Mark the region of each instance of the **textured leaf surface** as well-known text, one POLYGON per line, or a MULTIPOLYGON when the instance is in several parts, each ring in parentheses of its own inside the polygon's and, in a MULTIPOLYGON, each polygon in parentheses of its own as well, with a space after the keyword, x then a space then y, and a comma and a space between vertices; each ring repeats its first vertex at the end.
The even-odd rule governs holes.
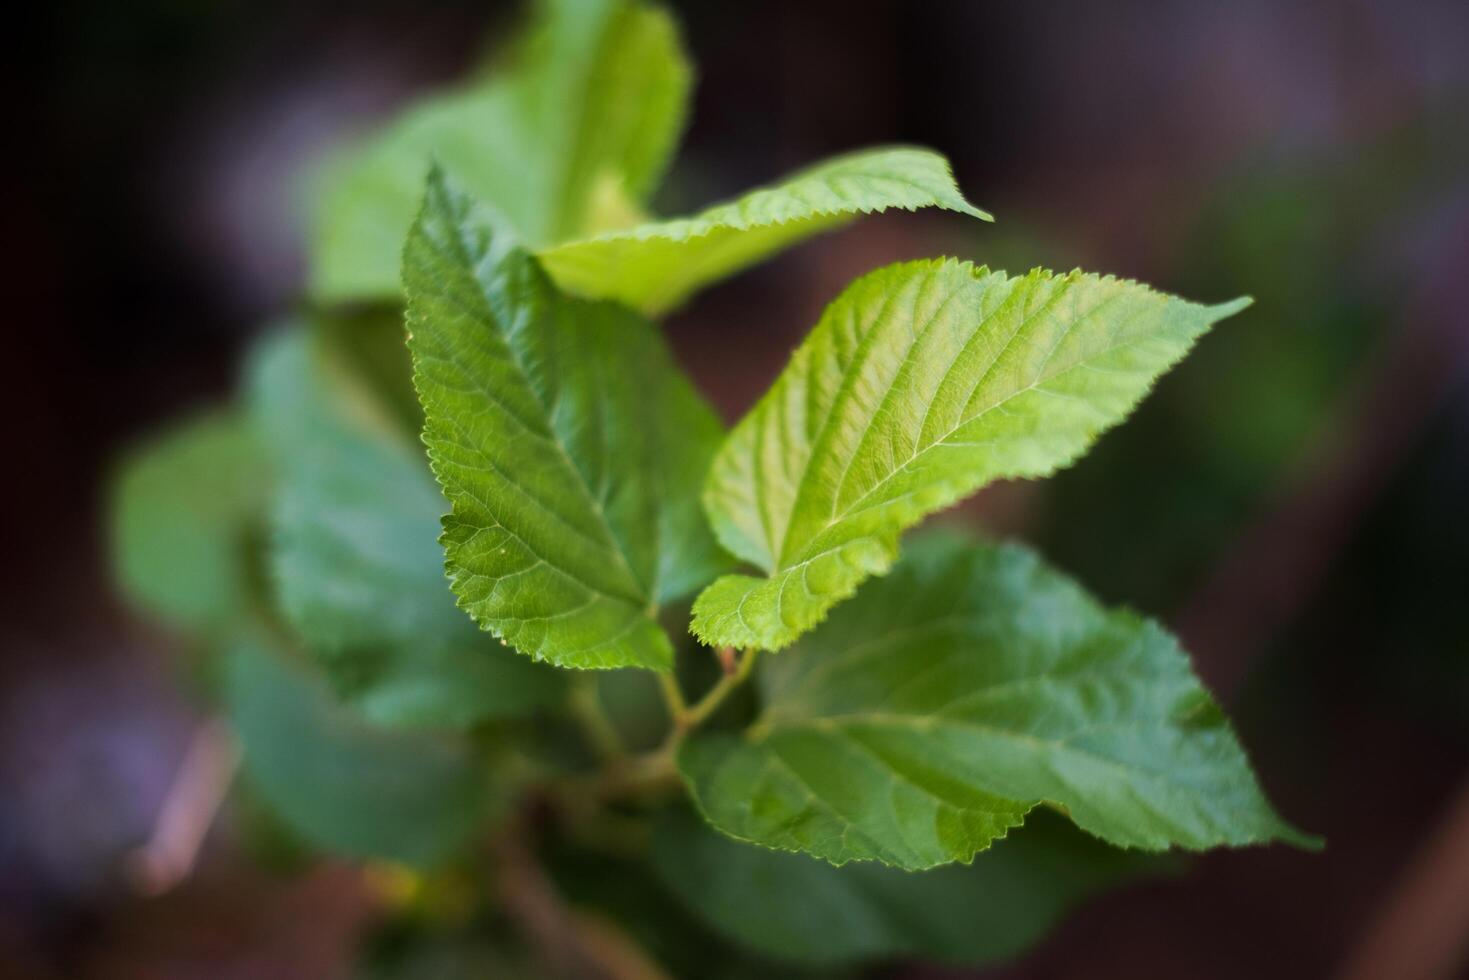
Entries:
POLYGON ((177 627, 194 630, 216 630, 234 621, 250 604, 247 555, 253 530, 263 514, 270 485, 264 453, 248 424, 237 413, 219 412, 197 417, 140 449, 123 465, 114 491, 113 556, 116 576, 125 592, 147 612, 177 627))
POLYGON ((687 218, 658 221, 556 245, 540 253, 546 268, 565 290, 588 296, 615 299, 655 315, 676 306, 702 285, 718 280, 811 236, 851 220, 854 216, 897 208, 937 207, 989 219, 966 201, 955 184, 945 158, 929 150, 891 146, 843 156, 802 171, 773 186, 761 188, 687 218))
POLYGON ((681 375, 653 325, 623 307, 561 296, 532 257, 506 240, 483 211, 436 172, 430 179, 424 207, 406 245, 404 272, 415 379, 426 414, 424 437, 434 471, 453 507, 442 535, 454 591, 474 619, 529 656, 571 668, 638 666, 662 670, 671 666, 672 643, 653 617, 658 603, 687 594, 728 565, 699 512, 698 488, 722 434, 718 420, 681 375))
POLYGON ((854 282, 829 308, 772 388, 733 431, 715 461, 705 492, 705 505, 719 539, 731 552, 762 569, 767 576, 731 575, 716 581, 695 603, 693 631, 709 645, 778 649, 815 624, 866 577, 884 572, 896 557, 899 532, 995 479, 1044 476, 1078 457, 1100 432, 1124 418, 1158 376, 1178 360, 1211 324, 1243 307, 1245 301, 1204 308, 1130 282, 1076 272, 1061 276, 1038 270, 1018 278, 946 259, 885 267, 854 282))
POLYGON ((322 686, 257 645, 243 642, 228 660, 226 699, 231 722, 242 744, 244 770, 262 797, 303 840, 324 850, 356 857, 380 857, 416 865, 432 865, 451 855, 484 820, 493 802, 481 765, 467 743, 451 737, 376 728, 334 702, 322 686))
POLYGON ((712 734, 689 741, 679 763, 709 821, 731 836, 778 849, 801 851, 838 863, 865 858, 915 870, 972 858, 1042 801, 1062 806, 1080 827, 1118 846, 1158 849, 1176 845, 1194 849, 1280 840, 1311 843, 1276 816, 1257 785, 1241 748, 1222 713, 1195 679, 1175 641, 1157 625, 1127 612, 1104 610, 1071 582, 1019 547, 975 546, 951 539, 922 540, 893 576, 873 582, 792 654, 763 664, 764 715, 744 737, 712 734))
POLYGON ((1108 847, 1069 827, 1061 817, 1042 813, 968 866, 952 866, 914 873, 868 863, 837 868, 809 857, 742 845, 714 833, 681 810, 658 824, 653 840, 653 864, 662 881, 711 929, 752 949, 798 963, 826 966, 883 958, 922 957, 974 966, 1013 958, 1040 939, 1069 908, 1107 886, 1159 869, 1161 861, 1108 847))
POLYGON ((357 152, 345 157, 318 177, 320 200, 313 253, 312 290, 320 300, 397 296, 402 240, 413 219, 430 162, 436 160, 497 211, 524 240, 537 245, 600 229, 606 222, 608 200, 625 201, 626 221, 637 220, 637 206, 655 186, 681 130, 692 76, 671 18, 659 8, 626 0, 542 0, 537 17, 505 72, 415 106, 357 152))
MULTIPOLYGON (((454 603, 436 539, 445 507, 420 444, 324 340, 303 327, 274 336, 254 360, 251 389, 252 413, 272 452, 279 483, 272 510, 272 569, 281 611, 311 649, 322 657, 340 687, 371 720, 392 724, 466 726, 490 718, 521 714, 560 698, 558 675, 512 654, 481 632, 454 603)), ((408 374, 407 353, 402 350, 401 371, 408 374)))

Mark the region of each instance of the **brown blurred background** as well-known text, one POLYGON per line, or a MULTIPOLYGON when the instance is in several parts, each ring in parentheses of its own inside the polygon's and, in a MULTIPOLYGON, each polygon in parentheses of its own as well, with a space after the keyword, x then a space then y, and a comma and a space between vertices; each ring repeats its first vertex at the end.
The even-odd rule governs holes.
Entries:
MULTIPOLYGON (((1046 483, 995 486, 964 512, 996 533, 1027 537, 1106 599, 1156 614, 1182 632, 1206 680, 1230 706, 1270 793, 1293 821, 1330 839, 1323 856, 1273 849, 1208 855, 1180 878, 1131 886, 1089 904, 1001 977, 1456 977, 1469 961, 1469 102, 1469 5, 1462 0, 1181 3, 820 2, 676 3, 700 77, 689 135, 660 202, 670 214, 738 191, 826 153, 884 141, 927 143, 952 157, 963 190, 998 223, 902 213, 862 222, 705 294, 667 325, 680 357, 732 419, 763 389, 825 302, 852 276, 897 258, 949 253, 1017 271, 1036 265, 1119 273, 1208 302, 1251 293, 1257 305, 1222 327, 1081 465, 1046 483)), ((301 284, 303 210, 292 179, 313 156, 429 87, 455 78, 516 15, 506 3, 273 3, 85 0, 32 8, 11 31, 8 176, 2 182, 12 271, 3 414, 13 461, 4 480, 0 686, 0 977, 328 977, 347 973, 353 937, 372 916, 355 876, 331 865, 274 876, 241 857, 226 813, 193 880, 162 900, 138 897, 118 870, 123 854, 147 837, 201 710, 175 683, 167 644, 129 617, 108 583, 105 480, 121 451, 163 420, 229 393, 239 353, 267 320, 288 309, 301 284)))

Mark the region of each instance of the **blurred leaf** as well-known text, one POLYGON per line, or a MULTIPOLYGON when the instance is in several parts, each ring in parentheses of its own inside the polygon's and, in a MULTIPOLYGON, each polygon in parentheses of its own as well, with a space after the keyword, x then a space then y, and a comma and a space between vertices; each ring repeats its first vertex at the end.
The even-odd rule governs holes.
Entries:
MULTIPOLYGON (((598 912, 627 933, 675 977, 696 977, 700 980, 745 980, 754 976, 766 980, 792 980, 813 975, 803 967, 772 960, 727 941, 686 908, 683 902, 664 885, 646 859, 617 858, 552 845, 542 856, 561 894, 575 910, 598 912)), ((833 975, 823 971, 820 976, 829 978, 833 975)))
POLYGON ((1059 817, 1041 813, 968 866, 952 866, 916 873, 870 864, 853 864, 838 868, 813 858, 742 845, 712 832, 689 812, 679 809, 660 822, 654 836, 653 865, 663 882, 707 925, 731 940, 767 954, 811 965, 831 965, 883 958, 920 957, 977 966, 1012 958, 1042 938, 1069 908, 1108 886, 1160 868, 1160 860, 1110 848, 1067 826, 1059 817))
POLYGON ((631 221, 660 177, 682 128, 692 75, 672 19, 660 8, 624 0, 543 0, 508 69, 461 90, 417 104, 372 141, 318 178, 322 191, 313 251, 312 292, 322 301, 398 296, 401 243, 414 217, 430 162, 435 160, 495 209, 527 243, 546 244, 605 226, 608 196, 629 202, 622 209, 631 221))
POLYGON ((553 246, 540 253, 544 266, 562 288, 589 297, 615 299, 654 315, 676 306, 701 286, 727 276, 801 240, 850 221, 854 216, 897 208, 938 207, 987 219, 988 215, 971 206, 956 187, 946 159, 932 151, 891 146, 842 156, 808 168, 771 187, 750 191, 735 200, 709 208, 694 217, 657 221, 553 246))
POLYGON ((394 731, 373 726, 332 700, 327 689, 256 642, 242 639, 230 655, 226 678, 226 703, 231 722, 242 744, 244 770, 262 797, 303 840, 323 850, 354 857, 378 857, 418 866, 434 865, 461 847, 488 816, 494 802, 482 763, 466 742, 450 736, 394 731))
POLYGON ((467 726, 486 719, 521 714, 561 698, 560 677, 507 652, 455 606, 436 539, 444 502, 430 474, 421 445, 350 371, 336 350, 300 326, 271 338, 258 353, 251 370, 251 410, 274 457, 280 485, 273 507, 272 564, 281 610, 312 650, 322 656, 340 686, 369 718, 386 724, 467 726))
POLYGON ((713 733, 696 736, 683 746, 678 763, 709 822, 732 837, 783 850, 801 851, 838 863, 867 859, 914 870, 972 858, 1044 800, 1063 806, 1078 826, 1116 845, 1154 850, 1176 845, 1195 849, 1282 840, 1309 847, 1315 842, 1283 822, 1269 806, 1225 717, 1199 684, 1175 641, 1156 624, 1122 610, 1108 611, 1025 549, 973 545, 957 539, 930 537, 888 578, 876 581, 791 654, 762 664, 765 712, 743 738, 713 733))
POLYGON ((247 555, 253 523, 261 516, 270 484, 264 454, 248 424, 234 411, 218 411, 195 417, 135 451, 123 465, 113 491, 113 560, 116 577, 128 596, 145 611, 174 626, 191 630, 217 630, 236 620, 249 607, 252 592, 247 555))
POLYGON ((729 436, 716 459, 705 490, 704 503, 721 543, 769 576, 729 575, 718 580, 695 601, 693 632, 709 646, 780 649, 819 621, 870 575, 884 573, 897 556, 900 531, 998 478, 1045 476, 1080 456, 1100 432, 1122 421, 1158 376, 1180 359, 1211 324, 1243 307, 1245 300, 1208 308, 1155 292, 1136 283, 1074 272, 1060 277, 1038 269, 1018 279, 950 260, 895 264, 858 279, 833 302, 774 385, 729 436))
POLYGON ((668 670, 672 660, 672 644, 655 619, 657 604, 685 595, 728 566, 700 514, 696 492, 721 436, 722 425, 680 372, 653 324, 620 306, 563 298, 533 259, 494 228, 489 215, 436 171, 404 253, 410 336, 431 464, 453 508, 443 525, 449 572, 461 605, 483 625, 527 655, 565 667, 600 668, 631 666, 668 670))

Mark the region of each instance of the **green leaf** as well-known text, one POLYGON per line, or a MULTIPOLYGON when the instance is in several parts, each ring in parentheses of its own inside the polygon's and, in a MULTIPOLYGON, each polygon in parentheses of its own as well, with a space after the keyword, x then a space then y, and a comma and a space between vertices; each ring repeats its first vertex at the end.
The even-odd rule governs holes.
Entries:
POLYGON ((733 201, 712 207, 692 217, 653 222, 553 246, 540 253, 546 269, 565 290, 592 297, 615 299, 654 315, 675 307, 701 286, 729 275, 809 237, 848 222, 860 214, 879 212, 892 208, 938 207, 990 220, 988 215, 969 204, 956 186, 945 158, 929 150, 890 146, 846 155, 806 169, 771 187, 751 191, 733 201))
POLYGON ((1102 845, 1070 827, 1059 817, 1043 814, 968 866, 952 866, 914 873, 868 863, 837 867, 807 857, 738 844, 712 832, 686 811, 676 810, 658 824, 653 837, 652 863, 662 882, 713 930, 753 950, 811 966, 829 966, 882 958, 919 957, 975 966, 1011 959, 1041 939, 1068 909, 1104 888, 1160 869, 1160 861, 1102 845))
POLYGON ((564 298, 535 261, 494 227, 488 214, 436 172, 430 176, 423 209, 404 250, 404 275, 415 380, 426 415, 424 437, 434 472, 452 506, 442 535, 454 592, 475 620, 529 656, 565 667, 598 668, 637 666, 666 671, 673 661, 671 641, 654 619, 657 605, 690 592, 728 566, 698 510, 698 488, 721 436, 721 425, 677 368, 653 324, 620 306, 564 298))
POLYGON ((1076 272, 1061 276, 1038 270, 1017 278, 950 260, 891 265, 860 278, 834 301, 772 388, 732 432, 715 461, 705 490, 704 503, 721 544, 765 572, 765 577, 732 574, 714 583, 696 600, 692 630, 705 644, 779 650, 812 626, 868 576, 883 573, 897 557, 899 532, 995 479, 1044 476, 1078 458, 1099 433, 1124 418, 1158 376, 1180 359, 1211 324, 1243 307, 1247 300, 1205 308, 1130 282, 1076 272))
MULTIPOLYGON (((444 505, 420 444, 327 341, 333 335, 300 327, 272 337, 257 354, 251 370, 251 409, 272 454, 280 485, 272 506, 272 568, 281 612, 314 652, 322 656, 341 689, 369 719, 387 724, 465 727, 487 719, 518 715, 559 700, 563 690, 557 675, 511 654, 481 632, 455 605, 436 540, 444 505)), ((409 370, 400 324, 396 329, 404 374, 409 370)))
POLYGON ((764 714, 744 737, 710 734, 687 742, 678 761, 704 813, 717 828, 736 838, 784 850, 803 851, 836 863, 872 859, 912 870, 968 860, 1044 801, 1062 807, 1080 827, 1116 845, 1154 850, 1176 845, 1193 849, 1281 840, 1309 846, 1311 840, 1283 822, 1269 806, 1225 717, 1194 677, 1179 646, 1159 625, 1122 610, 1106 610, 1027 550, 935 539, 921 543, 891 577, 875 581, 792 654, 763 664, 764 714))
POLYGON ((262 451, 248 425, 235 412, 219 411, 199 416, 138 449, 121 467, 113 492, 112 546, 115 575, 126 594, 148 613, 175 626, 191 630, 216 630, 232 622, 249 606, 252 591, 247 558, 253 526, 263 511, 270 481, 262 451))
POLYGON ((607 214, 622 212, 632 221, 660 177, 682 127, 692 76, 673 21, 662 9, 626 0, 543 0, 507 71, 416 105, 358 151, 342 158, 316 179, 320 204, 316 218, 311 290, 322 302, 397 296, 402 240, 414 217, 430 160, 436 160, 494 208, 523 240, 540 245, 604 228, 607 214), (608 200, 624 203, 609 210, 608 200))
POLYGON ((303 840, 321 849, 354 857, 378 857, 421 866, 437 864, 462 846, 487 816, 494 801, 478 759, 466 741, 447 736, 376 728, 336 703, 322 686, 253 641, 242 641, 229 658, 226 677, 226 701, 230 719, 242 745, 244 770, 262 797, 303 840))

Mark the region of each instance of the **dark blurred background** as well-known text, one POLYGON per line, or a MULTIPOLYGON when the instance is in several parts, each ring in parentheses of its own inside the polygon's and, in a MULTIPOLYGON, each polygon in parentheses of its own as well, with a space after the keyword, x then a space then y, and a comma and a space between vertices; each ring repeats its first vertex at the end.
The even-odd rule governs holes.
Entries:
MULTIPOLYGON (((1106 599, 1153 613, 1181 631, 1206 680, 1230 707, 1270 794, 1291 820, 1330 839, 1322 856, 1279 848, 1207 855, 1180 878, 1125 887, 1078 910, 1037 950, 994 977, 1458 977, 1469 952, 1469 123, 1469 5, 1460 0, 1185 3, 821 2, 677 3, 700 78, 688 139, 659 202, 670 213, 729 195, 827 153, 884 141, 922 142, 950 155, 965 193, 999 218, 989 226, 935 213, 868 219, 703 295, 667 325, 677 352, 731 420, 763 389, 823 306, 851 276, 898 258, 949 253, 1018 272, 1035 265, 1119 273, 1207 302, 1253 294, 1256 306, 1220 328, 1080 465, 1050 481, 992 487, 962 513, 997 533, 1026 537, 1106 599)), ((239 354, 266 321, 288 309, 301 284, 303 207, 294 177, 319 153, 426 89, 457 77, 516 16, 514 4, 87 2, 35 5, 12 26, 4 210, 11 240, 8 352, 0 394, 13 466, 4 479, 0 685, 0 977, 330 977, 347 972, 353 940, 373 915, 358 876, 339 866, 271 876, 240 855, 226 813, 193 880, 160 900, 137 896, 119 870, 123 855, 146 838, 202 709, 175 684, 168 644, 130 617, 109 586, 105 533, 107 476, 125 448, 169 417, 229 395, 239 354)))

